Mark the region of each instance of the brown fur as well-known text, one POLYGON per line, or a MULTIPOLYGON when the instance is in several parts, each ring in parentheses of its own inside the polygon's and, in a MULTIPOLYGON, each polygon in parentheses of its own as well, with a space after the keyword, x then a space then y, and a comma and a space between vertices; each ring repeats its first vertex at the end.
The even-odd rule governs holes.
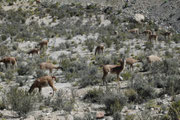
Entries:
POLYGON ((120 65, 103 65, 103 74, 102 81, 103 79, 103 84, 104 86, 105 79, 108 74, 108 73, 115 74, 117 75, 117 79, 120 80, 119 74, 123 71, 125 64, 125 60, 120 60, 119 63, 120 61, 120 65))
POLYGON ((1 63, 2 61, 5 65, 7 69, 8 65, 8 64, 12 64, 13 66, 17 66, 17 61, 15 57, 4 57, 4 58, 0 60, 1 63))
POLYGON ((100 45, 96 47, 95 52, 95 56, 98 52, 98 54, 102 53, 103 55, 104 47, 103 45, 100 45))
POLYGON ((31 53, 33 57, 34 54, 39 54, 39 49, 33 49, 29 51, 28 52, 27 54, 31 55, 31 53))
POLYGON ((147 57, 147 61, 150 63, 157 62, 157 61, 161 61, 163 60, 159 57, 155 55, 151 55, 147 57))
POLYGON ((44 40, 44 41, 39 42, 38 46, 40 46, 40 51, 45 45, 47 48, 48 44, 48 40, 44 40))
POLYGON ((52 73, 52 70, 55 69, 64 69, 61 67, 56 66, 53 64, 48 62, 44 62, 40 64, 40 69, 47 69, 51 72, 49 73, 52 73))
POLYGON ((158 35, 152 34, 150 34, 149 36, 149 40, 151 43, 153 38, 154 39, 156 43, 158 40, 158 35))
POLYGON ((172 33, 167 31, 164 33, 163 32, 164 37, 170 39, 172 35, 172 33))
POLYGON ((41 77, 35 80, 33 84, 31 86, 28 92, 30 93, 36 88, 40 89, 39 90, 40 93, 42 89, 42 88, 48 86, 48 85, 52 88, 53 92, 53 96, 54 95, 54 91, 58 90, 54 87, 54 84, 53 79, 57 80, 56 79, 56 77, 54 76, 44 76, 42 77, 41 77))
POLYGON ((41 3, 40 0, 35 0, 37 4, 41 3))
POLYGON ((151 30, 146 30, 142 33, 145 34, 147 36, 151 35, 152 34, 151 30))
POLYGON ((127 58, 126 60, 126 64, 130 65, 131 69, 133 69, 133 64, 138 63, 136 62, 140 62, 141 61, 131 58, 127 58))
POLYGON ((128 32, 133 33, 139 34, 139 28, 136 28, 128 30, 128 32))

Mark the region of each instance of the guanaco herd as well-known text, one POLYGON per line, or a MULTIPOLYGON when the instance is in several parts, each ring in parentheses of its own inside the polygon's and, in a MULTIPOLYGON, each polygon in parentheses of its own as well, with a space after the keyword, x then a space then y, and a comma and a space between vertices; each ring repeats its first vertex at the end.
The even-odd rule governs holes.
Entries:
MULTIPOLYGON (((154 40, 157 44, 158 40, 158 35, 156 34, 152 34, 154 33, 150 30, 146 30, 141 33, 144 34, 148 37, 148 41, 152 43, 152 40, 154 40)), ((172 35, 172 33, 168 31, 167 31, 162 34, 165 38, 166 39, 170 39, 172 35)), ((135 28, 128 30, 128 32, 133 33, 140 34, 139 28, 135 28)))
MULTIPOLYGON (((124 69, 126 64, 129 65, 131 70, 133 70, 133 65, 138 62, 142 62, 139 60, 138 60, 131 58, 128 58, 124 59, 120 59, 118 62, 121 64, 119 65, 109 65, 111 64, 104 65, 102 66, 103 72, 103 78, 102 76, 103 86, 106 81, 106 85, 107 84, 106 80, 105 80, 107 75, 111 73, 112 74, 116 74, 118 80, 122 80, 123 79, 120 75, 120 74, 124 69)), ((41 91, 43 89, 41 88, 49 85, 52 88, 53 92, 53 96, 55 91, 57 90, 54 85, 54 82, 52 81, 56 80, 56 77, 54 76, 50 76, 46 75, 48 76, 43 76, 35 80, 31 86, 28 92, 30 93, 36 88, 40 89, 39 90, 40 93, 41 91)), ((29 55, 39 54, 40 50, 45 47, 48 47, 48 40, 46 40, 38 43, 36 47, 39 46, 39 48, 36 48, 32 49, 26 53, 29 55)), ((43 70, 49 70, 50 73, 52 73, 52 70, 55 69, 59 69, 63 70, 63 68, 59 66, 55 66, 55 65, 49 62, 43 62, 38 66, 43 70)), ((2 61, 5 65, 6 69, 8 68, 8 64, 12 64, 14 67, 17 66, 17 61, 15 57, 4 57, 4 58, 0 60, 1 63, 2 61)), ((151 41, 153 39, 157 41, 158 37, 159 36, 151 33, 153 32, 149 30, 145 30, 145 31, 141 33, 146 34, 144 35, 148 36, 149 41, 151 41)), ((151 56, 147 56, 147 61, 150 63, 160 61, 162 61, 163 60, 159 57, 155 55, 149 55, 151 56)), ((103 54, 104 49, 104 45, 98 45, 95 50, 95 57, 97 54, 103 54)), ((137 28, 133 28, 135 29, 128 30, 128 32, 139 34, 139 29, 137 28)), ((165 32, 164 34, 165 38, 170 38, 172 35, 172 33, 170 32, 165 32)))

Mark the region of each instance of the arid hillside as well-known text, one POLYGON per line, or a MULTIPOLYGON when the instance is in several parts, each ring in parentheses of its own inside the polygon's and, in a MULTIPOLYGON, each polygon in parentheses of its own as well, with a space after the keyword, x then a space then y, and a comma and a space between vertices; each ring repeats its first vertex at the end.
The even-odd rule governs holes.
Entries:
POLYGON ((5 120, 109 120, 176 120, 180 119, 180 36, 180 22, 180 9, 178 0, 131 0, 127 1, 121 0, 82 0, 66 0, 58 1, 32 0, 28 1, 18 0, 0 0, 0 119, 5 120))

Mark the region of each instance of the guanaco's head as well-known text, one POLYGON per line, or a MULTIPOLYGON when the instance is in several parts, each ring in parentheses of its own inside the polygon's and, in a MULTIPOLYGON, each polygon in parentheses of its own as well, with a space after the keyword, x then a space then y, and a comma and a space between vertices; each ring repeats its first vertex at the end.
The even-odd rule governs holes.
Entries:
POLYGON ((125 66, 126 62, 125 58, 121 59, 119 59, 118 62, 123 66, 125 66))
POLYGON ((55 76, 51 76, 53 80, 54 79, 56 82, 56 77, 55 76))

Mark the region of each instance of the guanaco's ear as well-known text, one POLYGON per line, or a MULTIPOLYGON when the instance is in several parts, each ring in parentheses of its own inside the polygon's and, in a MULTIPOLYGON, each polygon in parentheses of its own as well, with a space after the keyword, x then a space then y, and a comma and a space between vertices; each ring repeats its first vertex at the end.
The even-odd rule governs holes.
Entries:
POLYGON ((51 77, 56 80, 56 77, 54 76, 51 77))

